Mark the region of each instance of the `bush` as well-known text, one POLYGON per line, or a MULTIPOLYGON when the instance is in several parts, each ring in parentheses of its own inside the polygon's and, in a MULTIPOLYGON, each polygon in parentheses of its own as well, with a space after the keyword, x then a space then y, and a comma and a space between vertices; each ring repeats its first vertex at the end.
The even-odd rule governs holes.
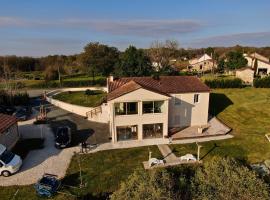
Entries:
POLYGON ((111 197, 112 200, 125 200, 132 199, 137 200, 141 199, 158 200, 163 199, 170 200, 177 199, 175 194, 173 190, 174 185, 174 181, 170 174, 164 169, 160 169, 158 170, 153 170, 149 171, 141 170, 137 170, 131 175, 130 175, 126 181, 121 183, 120 189, 113 193, 111 197))
POLYGON ((85 91, 85 95, 94 95, 95 93, 95 92, 89 89, 88 89, 85 91))
POLYGON ((270 76, 268 76, 264 78, 255 78, 254 81, 254 87, 259 88, 270 88, 270 76))
POLYGON ((234 78, 236 79, 217 79, 209 80, 205 80, 205 84, 211 88, 240 88, 244 87, 242 80, 238 78, 234 78))
POLYGON ((0 93, 0 105, 26 105, 28 104, 30 99, 29 100, 29 96, 28 93, 24 92, 25 93, 20 93, 10 94, 3 90, 1 90, 0 93))
POLYGON ((233 159, 214 157, 211 161, 204 163, 205 164, 195 171, 195 175, 192 184, 192 195, 194 200, 209 199, 229 200, 230 199, 253 200, 262 200, 269 199, 269 195, 268 188, 267 184, 262 180, 257 177, 256 173, 250 170, 249 169, 233 159))

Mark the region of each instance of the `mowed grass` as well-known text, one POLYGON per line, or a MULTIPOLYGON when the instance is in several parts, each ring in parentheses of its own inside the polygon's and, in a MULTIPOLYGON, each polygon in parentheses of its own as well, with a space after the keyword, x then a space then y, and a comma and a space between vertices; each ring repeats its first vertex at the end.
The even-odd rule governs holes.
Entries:
MULTIPOLYGON (((213 90, 210 99, 210 111, 234 130, 230 133, 233 134, 234 138, 226 140, 201 143, 203 147, 201 150, 201 156, 203 160, 211 159, 212 156, 216 155, 233 157, 253 163, 260 162, 270 158, 270 144, 265 136, 266 133, 270 133, 270 89, 242 88, 244 89, 223 89, 213 90)), ((174 152, 179 156, 188 153, 197 154, 197 148, 196 144, 187 144, 183 145, 172 145, 174 152)))
MULTIPOLYGON (((129 149, 111 150, 99 152, 92 154, 87 154, 74 156, 68 169, 67 175, 62 181, 65 186, 62 192, 67 194, 58 194, 52 199, 63 200, 75 199, 75 195, 81 198, 90 199, 102 198, 119 188, 121 181, 125 180, 135 169, 143 167, 142 162, 147 160, 149 150, 151 151, 153 157, 162 158, 157 146, 152 146, 148 147, 141 147, 129 149), (79 170, 79 163, 80 161, 82 172, 82 178, 83 182, 86 186, 79 190, 80 181, 79 170)), ((17 190, 20 189, 14 199, 19 200, 24 200, 44 199, 37 197, 32 185, 30 186, 26 186, 20 187, 16 186, 12 187, 0 187, 0 200, 6 200, 11 199, 17 190)))
POLYGON ((92 95, 91 93, 90 95, 85 94, 85 91, 73 91, 60 93, 52 97, 55 99, 68 103, 82 106, 89 107, 95 107, 100 105, 103 101, 106 95, 106 93, 102 91, 98 90, 94 90, 92 95))

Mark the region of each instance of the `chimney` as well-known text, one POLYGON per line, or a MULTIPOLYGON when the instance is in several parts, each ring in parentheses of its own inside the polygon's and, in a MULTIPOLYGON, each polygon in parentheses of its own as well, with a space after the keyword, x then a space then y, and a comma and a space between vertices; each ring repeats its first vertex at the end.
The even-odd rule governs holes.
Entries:
POLYGON ((113 82, 114 80, 114 78, 111 74, 108 78, 107 76, 107 92, 109 92, 109 83, 113 82))

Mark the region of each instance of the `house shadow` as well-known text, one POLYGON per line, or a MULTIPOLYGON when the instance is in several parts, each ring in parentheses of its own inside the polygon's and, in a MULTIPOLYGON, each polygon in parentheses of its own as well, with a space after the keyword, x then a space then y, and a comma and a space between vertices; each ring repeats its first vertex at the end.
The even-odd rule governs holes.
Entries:
POLYGON ((212 116, 216 116, 217 115, 226 109, 228 106, 233 105, 233 103, 225 94, 217 93, 211 93, 210 95, 209 108, 209 112, 212 116))

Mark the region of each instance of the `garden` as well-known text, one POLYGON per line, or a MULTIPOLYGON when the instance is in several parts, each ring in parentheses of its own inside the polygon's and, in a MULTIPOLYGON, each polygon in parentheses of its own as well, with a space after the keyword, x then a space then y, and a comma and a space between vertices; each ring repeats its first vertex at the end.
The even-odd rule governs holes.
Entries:
POLYGON ((104 101, 106 97, 106 93, 104 91, 98 90, 87 90, 83 91, 69 91, 60 93, 52 97, 55 99, 68 103, 81 106, 90 107, 95 107, 101 105, 104 101))

